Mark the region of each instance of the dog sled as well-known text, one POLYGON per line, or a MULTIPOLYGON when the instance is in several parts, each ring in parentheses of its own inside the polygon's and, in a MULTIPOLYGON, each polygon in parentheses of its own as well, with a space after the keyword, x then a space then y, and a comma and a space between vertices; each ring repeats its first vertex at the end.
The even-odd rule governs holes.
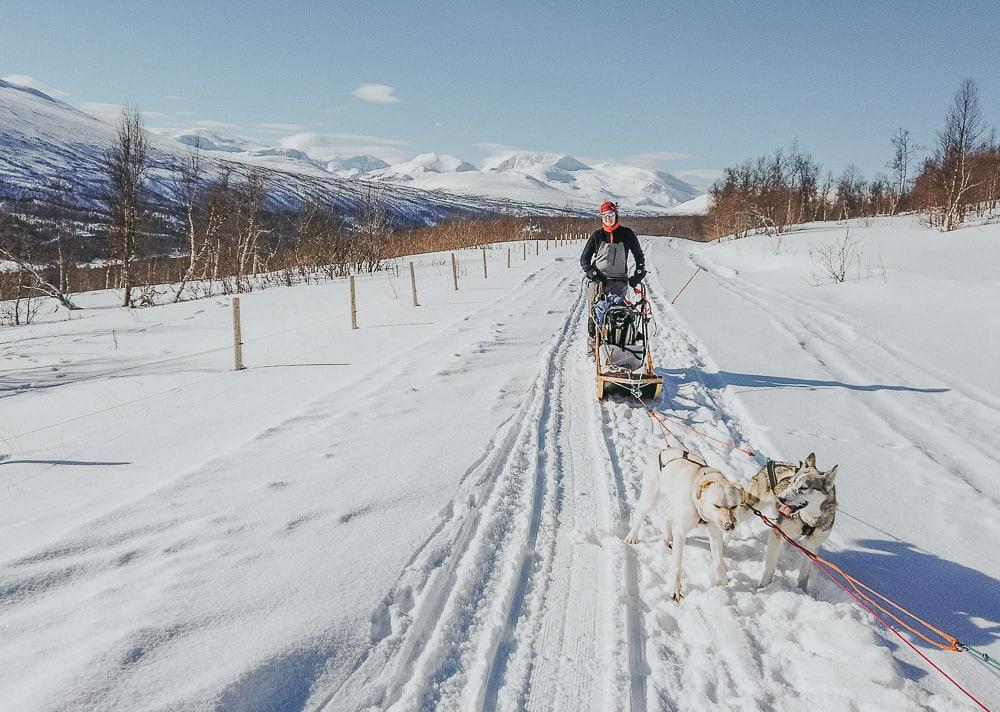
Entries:
POLYGON ((609 388, 621 388, 634 395, 656 400, 662 393, 663 379, 655 373, 649 341, 649 324, 651 320, 651 308, 646 296, 645 285, 640 285, 639 302, 633 303, 615 295, 600 293, 594 301, 596 389, 598 400, 602 400, 609 388))

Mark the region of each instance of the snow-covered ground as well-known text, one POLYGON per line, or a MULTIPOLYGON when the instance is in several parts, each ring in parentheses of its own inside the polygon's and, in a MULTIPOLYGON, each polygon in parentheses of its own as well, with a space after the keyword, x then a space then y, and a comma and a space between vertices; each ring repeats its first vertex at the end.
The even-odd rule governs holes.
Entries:
MULTIPOLYGON (((420 308, 409 303, 408 273, 359 278, 359 330, 351 331, 346 284, 339 282, 257 292, 242 297, 245 371, 231 371, 229 299, 217 298, 128 312, 115 307, 115 294, 86 294, 73 318, 0 331, 0 442, 8 456, 0 464, 0 710, 188 710, 704 710, 960 710, 972 703, 814 571, 807 594, 796 589, 789 570, 798 561, 786 552, 773 585, 758 592, 765 534, 759 522, 747 522, 727 548, 731 584, 713 589, 706 538, 697 531, 685 555, 685 600, 670 601, 669 566, 655 517, 636 548, 621 541, 639 491, 641 466, 662 441, 644 410, 625 395, 595 402, 592 366, 585 360, 584 314, 576 243, 535 253, 492 249, 485 280, 480 252, 460 252, 461 290, 453 291, 447 254, 416 257, 420 308)), ((905 217, 863 225, 811 225, 781 240, 760 236, 718 245, 648 238, 649 286, 658 319, 653 351, 668 388, 655 407, 704 432, 777 459, 797 460, 814 450, 823 469, 838 463, 840 515, 825 551, 831 560, 963 641, 1000 658, 998 387, 1000 225, 937 234, 905 217), (861 267, 843 284, 818 284, 817 251, 846 236, 858 240, 861 267), (669 302, 698 265, 704 268, 672 307, 669 302)), ((919 647, 990 707, 1000 706, 1000 679, 970 658, 919 647)), ((737 479, 748 479, 762 463, 678 428, 679 438, 737 479)))

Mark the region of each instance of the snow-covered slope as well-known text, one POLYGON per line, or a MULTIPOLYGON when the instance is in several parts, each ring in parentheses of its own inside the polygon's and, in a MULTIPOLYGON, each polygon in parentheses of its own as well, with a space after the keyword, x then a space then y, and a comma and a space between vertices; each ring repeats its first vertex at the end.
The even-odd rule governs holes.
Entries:
MULTIPOLYGON (((649 518, 639 546, 623 543, 645 464, 663 442, 642 405, 625 395, 595 401, 592 363, 586 359, 578 244, 521 252, 508 270, 504 246, 488 251, 488 280, 478 250, 458 252, 460 291, 454 291, 447 253, 414 257, 421 307, 412 307, 393 271, 358 279, 359 330, 351 330, 347 283, 338 282, 242 294, 245 371, 231 371, 229 303, 217 298, 139 310, 120 310, 114 293, 81 295, 82 311, 24 328, 0 331, 0 352, 8 363, 0 379, 0 479, 0 710, 468 710, 625 711, 775 710, 956 711, 974 708, 962 694, 815 571, 807 592, 798 591, 790 570, 798 561, 786 550, 773 585, 758 591, 766 533, 759 521, 746 522, 727 547, 729 582, 717 588, 704 533, 696 530, 684 554, 684 600, 674 603, 660 515, 649 518)), ((763 236, 713 245, 661 238, 644 240, 655 319, 652 350, 667 391, 652 407, 715 440, 668 423, 682 443, 743 482, 769 457, 797 462, 813 451, 824 469, 837 463, 840 512, 824 553, 829 559, 967 644, 1000 658, 999 398, 997 370, 1000 224, 940 235, 903 219, 808 226, 777 241, 763 236), (849 235, 861 258, 847 283, 815 285, 819 251, 849 235), (697 266, 704 269, 673 306, 669 303, 697 266), (755 459, 725 446, 730 441, 760 453, 755 459)), ((970 657, 917 643, 919 649, 994 710, 1000 703, 1000 679, 970 657)))
MULTIPOLYGON (((53 181, 68 184, 74 205, 82 210, 102 211, 101 195, 106 187, 101 158, 111 144, 116 128, 37 91, 0 81, 0 200, 23 201, 23 209, 31 208, 26 201, 51 199, 53 181)), ((201 143, 209 176, 225 165, 241 170, 250 165, 266 174, 271 205, 295 207, 307 196, 319 195, 350 216, 368 189, 363 184, 331 173, 325 164, 319 163, 294 148, 277 148, 213 132, 188 132, 180 132, 176 138, 149 134, 150 186, 156 200, 165 203, 170 199, 174 181, 173 168, 193 145, 201 143)), ((449 195, 385 183, 384 199, 400 225, 421 224, 456 216, 481 215, 489 212, 519 210, 545 212, 545 208, 478 196, 449 195)), ((346 170, 360 168, 361 161, 346 170)))
POLYGON ((672 215, 702 215, 707 214, 711 206, 712 202, 710 194, 704 194, 675 206, 668 212, 672 215))
MULTIPOLYGON (((296 206, 305 196, 319 193, 349 214, 365 190, 356 180, 378 180, 387 187, 386 197, 400 224, 419 224, 453 215, 515 210, 544 214, 568 210, 589 213, 605 199, 615 200, 633 214, 663 214, 697 195, 695 188, 664 172, 609 163, 588 166, 568 155, 522 152, 492 157, 480 171, 471 163, 447 154, 426 153, 394 166, 370 155, 335 158, 310 156, 307 149, 270 146, 251 139, 198 129, 150 136, 151 188, 162 203, 170 199, 173 179, 172 168, 191 147, 199 146, 211 170, 218 170, 222 160, 238 166, 251 166, 269 173, 270 199, 274 205, 296 206)), ((49 199, 53 180, 68 184, 80 210, 102 210, 100 198, 105 183, 100 159, 111 143, 114 127, 35 90, 0 82, 0 200, 49 199)))

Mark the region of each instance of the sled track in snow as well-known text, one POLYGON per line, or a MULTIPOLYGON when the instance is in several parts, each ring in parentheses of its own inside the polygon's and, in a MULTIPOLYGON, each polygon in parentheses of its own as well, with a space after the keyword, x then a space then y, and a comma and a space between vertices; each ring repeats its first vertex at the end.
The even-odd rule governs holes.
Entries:
MULTIPOLYGON (((565 319, 543 353, 540 370, 516 413, 503 423, 484 452, 462 477, 457 498, 441 513, 441 521, 402 572, 396 586, 371 616, 372 646, 349 675, 317 709, 331 710, 340 708, 417 710, 596 709, 645 710, 646 673, 636 557, 621 541, 627 521, 622 474, 617 468, 594 394, 592 367, 583 357, 585 299, 578 292, 565 319)), ((565 280, 535 294, 538 301, 552 303, 566 287, 565 280)))

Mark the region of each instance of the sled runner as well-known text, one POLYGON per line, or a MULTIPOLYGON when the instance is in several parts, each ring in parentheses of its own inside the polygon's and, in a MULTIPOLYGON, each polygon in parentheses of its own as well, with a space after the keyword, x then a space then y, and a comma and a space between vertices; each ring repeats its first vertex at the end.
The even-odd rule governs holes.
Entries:
POLYGON ((633 394, 653 399, 658 398, 662 391, 663 379, 655 373, 649 343, 648 326, 651 319, 650 305, 646 297, 645 285, 641 285, 639 302, 630 303, 615 295, 599 294, 594 302, 596 387, 598 400, 603 399, 607 388, 617 386, 633 394))

